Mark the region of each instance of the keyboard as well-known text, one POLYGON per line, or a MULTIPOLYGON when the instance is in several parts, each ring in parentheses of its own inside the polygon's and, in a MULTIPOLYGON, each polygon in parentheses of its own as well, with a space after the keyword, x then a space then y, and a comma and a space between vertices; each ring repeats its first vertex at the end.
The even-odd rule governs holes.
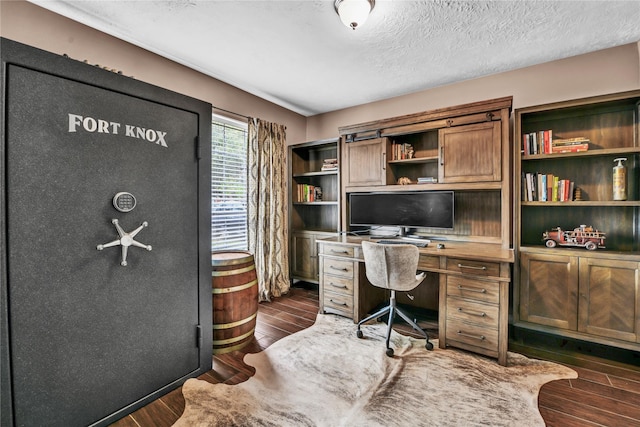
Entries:
POLYGON ((408 244, 423 248, 428 246, 428 242, 411 241, 403 240, 381 240, 376 243, 381 244, 408 244))

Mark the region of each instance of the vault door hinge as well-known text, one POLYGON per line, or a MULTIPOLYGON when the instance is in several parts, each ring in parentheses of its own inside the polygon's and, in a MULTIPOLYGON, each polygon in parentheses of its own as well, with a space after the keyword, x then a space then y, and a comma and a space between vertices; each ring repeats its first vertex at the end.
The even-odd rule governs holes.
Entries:
POLYGON ((197 325, 196 328, 196 346, 199 348, 201 348, 203 344, 203 336, 202 329, 201 325, 197 325))

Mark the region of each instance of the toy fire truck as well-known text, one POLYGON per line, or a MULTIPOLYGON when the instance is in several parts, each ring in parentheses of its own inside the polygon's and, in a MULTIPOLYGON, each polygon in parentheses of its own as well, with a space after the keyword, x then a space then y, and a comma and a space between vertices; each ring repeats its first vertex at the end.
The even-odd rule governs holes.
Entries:
POLYGON ((597 230, 590 226, 580 225, 581 226, 571 231, 567 231, 563 230, 559 227, 555 228, 550 231, 545 231, 543 234, 543 239, 545 242, 546 247, 553 248, 558 245, 560 246, 583 247, 591 251, 600 248, 604 248, 605 233, 597 230))

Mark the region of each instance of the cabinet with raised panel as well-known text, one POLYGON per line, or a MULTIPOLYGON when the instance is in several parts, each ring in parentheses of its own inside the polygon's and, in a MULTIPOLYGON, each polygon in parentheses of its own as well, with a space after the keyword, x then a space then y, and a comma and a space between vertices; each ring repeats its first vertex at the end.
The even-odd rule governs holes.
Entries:
POLYGON ((439 182, 444 183, 490 181, 500 181, 501 177, 501 124, 498 120, 481 123, 441 129, 439 135, 440 156, 439 161, 439 182))
POLYGON ((343 173, 345 186, 350 187, 395 185, 401 177, 407 177, 411 183, 417 183, 420 177, 436 177, 440 183, 458 183, 488 181, 501 181, 501 150, 502 146, 501 122, 497 120, 426 131, 408 135, 397 135, 356 141, 345 144, 343 152, 345 167, 343 173), (405 146, 411 147, 411 157, 405 157, 405 152, 400 150, 405 146))
POLYGON ((352 142, 346 145, 343 150, 344 164, 343 174, 345 186, 375 186, 386 185, 391 178, 391 171, 387 163, 391 145, 389 138, 373 138, 352 142))
POLYGON ((548 332, 554 331, 571 337, 595 341, 625 348, 637 348, 636 344, 640 344, 640 257, 635 256, 631 259, 621 260, 614 254, 600 254, 586 253, 575 250, 566 250, 564 254, 546 253, 546 249, 526 249, 520 256, 519 325, 526 321, 529 326, 548 332))

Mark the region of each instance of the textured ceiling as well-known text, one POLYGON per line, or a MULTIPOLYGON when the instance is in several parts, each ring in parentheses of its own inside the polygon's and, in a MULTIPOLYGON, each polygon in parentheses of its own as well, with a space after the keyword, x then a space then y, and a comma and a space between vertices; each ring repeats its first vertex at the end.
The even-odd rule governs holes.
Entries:
POLYGON ((158 0, 116 1, 30 0, 38 5, 149 50, 306 116, 358 105, 443 85, 629 43, 640 41, 640 1, 459 1, 377 0, 368 21, 355 31, 343 26, 334 10, 333 0, 280 1, 158 0))

